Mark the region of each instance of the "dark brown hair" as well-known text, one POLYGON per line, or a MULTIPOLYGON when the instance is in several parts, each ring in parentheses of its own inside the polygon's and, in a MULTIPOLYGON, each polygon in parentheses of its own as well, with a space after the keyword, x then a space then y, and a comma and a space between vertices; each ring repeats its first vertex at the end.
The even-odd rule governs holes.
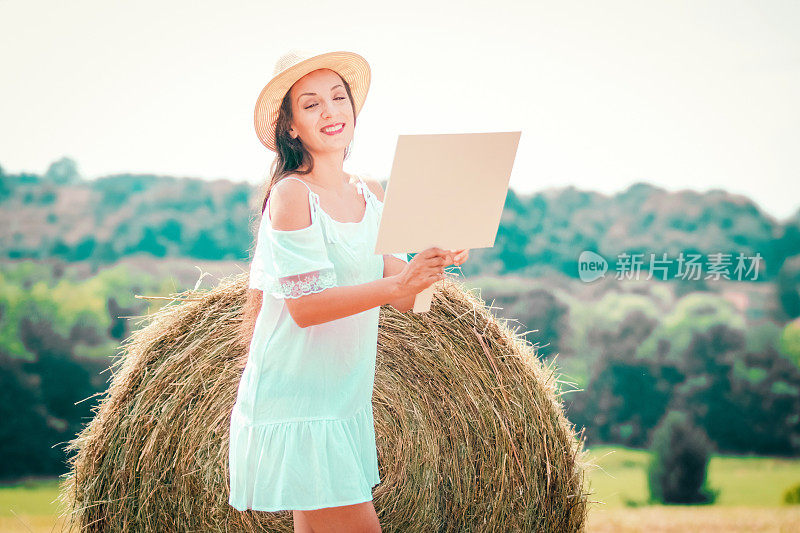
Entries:
MULTIPOLYGON (((275 185, 289 174, 306 175, 312 172, 314 164, 313 158, 299 138, 292 138, 289 132, 293 115, 290 95, 291 87, 284 97, 278 113, 275 129, 275 141, 277 154, 270 169, 270 179, 260 187, 258 197, 263 197, 258 206, 258 210, 253 215, 251 223, 251 232, 253 239, 249 252, 251 262, 255 249, 258 228, 263 216, 268 216, 265 211, 271 190, 275 185), (304 164, 308 167, 305 171, 298 168, 304 164)), ((260 310, 263 296, 261 289, 248 289, 246 301, 244 305, 240 340, 243 347, 248 348, 252 337, 256 319, 260 310)), ((354 128, 356 123, 356 109, 350 86, 340 75, 351 104, 353 108, 354 128)), ((349 156, 349 146, 344 149, 344 160, 349 156)))

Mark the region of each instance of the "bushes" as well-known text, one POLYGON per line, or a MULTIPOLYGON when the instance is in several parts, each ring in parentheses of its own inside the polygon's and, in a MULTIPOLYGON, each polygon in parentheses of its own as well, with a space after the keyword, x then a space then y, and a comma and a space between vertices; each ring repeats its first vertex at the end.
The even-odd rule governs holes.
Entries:
POLYGON ((651 501, 661 503, 677 503, 681 504, 696 503, 713 503, 718 493, 708 488, 706 484, 707 468, 711 451, 711 443, 703 429, 696 426, 683 411, 668 411, 654 432, 651 446, 652 458, 648 468, 648 479, 651 501))
POLYGON ((800 483, 797 483, 784 491, 783 498, 783 502, 786 504, 800 504, 800 483))

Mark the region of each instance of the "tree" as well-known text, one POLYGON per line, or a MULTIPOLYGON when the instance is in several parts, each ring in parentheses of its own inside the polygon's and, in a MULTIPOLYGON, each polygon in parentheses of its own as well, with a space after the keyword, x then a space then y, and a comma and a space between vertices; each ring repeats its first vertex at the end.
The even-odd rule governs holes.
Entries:
POLYGON ((707 470, 712 444, 703 429, 695 425, 686 413, 678 410, 669 410, 653 433, 651 448, 652 457, 648 469, 648 479, 651 501, 663 503, 674 503, 687 504, 710 503, 714 501, 718 493, 707 486, 707 470))
POLYGON ((780 336, 780 352, 797 365, 800 366, 800 318, 798 318, 786 325, 780 336))
POLYGON ((789 319, 792 319, 800 316, 800 254, 786 259, 779 271, 776 282, 777 286, 777 296, 782 310, 789 319))
POLYGON ((44 176, 46 180, 58 185, 64 185, 78 182, 82 179, 77 167, 77 163, 69 157, 63 157, 50 165, 44 176))

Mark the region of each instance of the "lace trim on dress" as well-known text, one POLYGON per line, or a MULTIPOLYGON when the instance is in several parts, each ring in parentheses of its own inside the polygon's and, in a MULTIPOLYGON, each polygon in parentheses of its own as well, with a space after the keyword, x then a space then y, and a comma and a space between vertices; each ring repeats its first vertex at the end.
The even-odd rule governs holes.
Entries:
POLYGON ((276 281, 273 281, 270 291, 273 295, 279 298, 298 298, 308 294, 320 292, 325 289, 336 285, 337 281, 334 268, 327 268, 319 270, 280 278, 276 281))

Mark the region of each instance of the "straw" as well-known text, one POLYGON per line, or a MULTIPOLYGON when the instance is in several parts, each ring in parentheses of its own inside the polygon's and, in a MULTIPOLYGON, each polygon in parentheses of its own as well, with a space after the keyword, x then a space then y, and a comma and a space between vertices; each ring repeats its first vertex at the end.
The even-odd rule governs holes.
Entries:
MULTIPOLYGON (((588 500, 583 488, 586 459, 582 437, 564 415, 560 387, 553 362, 544 365, 537 357, 536 348, 494 315, 481 298, 454 279, 440 281, 429 313, 401 313, 387 305, 381 309, 373 406, 381 482, 374 490, 374 503, 384 532, 477 531, 584 531, 588 500)), ((228 504, 228 444, 230 415, 249 345, 241 339, 242 313, 248 282, 246 274, 226 278, 208 292, 195 289, 171 296, 172 301, 141 320, 139 328, 121 345, 119 357, 113 362, 111 383, 86 428, 67 445, 72 454, 59 498, 66 508, 65 525, 84 531, 293 531, 291 512, 238 511, 228 504)))

